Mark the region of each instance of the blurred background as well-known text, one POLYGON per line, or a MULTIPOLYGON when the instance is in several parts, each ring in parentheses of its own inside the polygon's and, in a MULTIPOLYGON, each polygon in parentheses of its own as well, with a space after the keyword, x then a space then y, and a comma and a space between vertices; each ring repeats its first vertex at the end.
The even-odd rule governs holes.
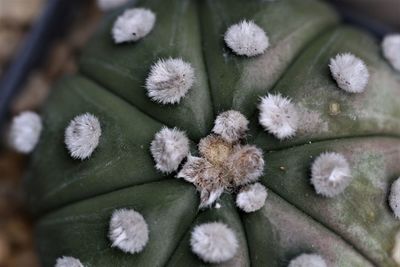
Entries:
MULTIPOLYGON (((0 0, 0 152, 0 267, 35 267, 40 265, 35 252, 32 234, 32 221, 24 205, 24 197, 21 184, 26 169, 29 163, 29 157, 14 152, 6 146, 6 136, 8 124, 13 116, 25 110, 39 110, 46 98, 54 81, 66 74, 73 73, 77 70, 77 59, 83 46, 95 30, 102 13, 97 6, 96 0, 0 0)), ((400 30, 400 0, 331 0, 343 17, 343 21, 364 27, 379 38, 387 33, 400 30)))
POLYGON ((40 266, 35 252, 32 234, 32 221, 24 205, 24 197, 22 187, 22 179, 29 162, 29 157, 12 151, 6 144, 6 135, 9 122, 13 116, 25 110, 39 110, 47 96, 53 82, 63 75, 76 72, 76 60, 79 55, 81 48, 94 30, 101 15, 95 1, 87 0, 0 0, 0 108, 1 112, 0 127, 1 140, 0 147, 0 267, 33 267, 40 266), (54 21, 54 25, 49 25, 48 21, 54 21))

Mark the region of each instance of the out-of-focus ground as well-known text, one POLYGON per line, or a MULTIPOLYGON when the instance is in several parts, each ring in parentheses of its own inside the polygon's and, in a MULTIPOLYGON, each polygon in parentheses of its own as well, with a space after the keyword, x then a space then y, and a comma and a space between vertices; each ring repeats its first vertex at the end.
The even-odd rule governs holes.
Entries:
MULTIPOLYGON (((11 151, 7 148, 4 141, 0 146, 0 267, 36 267, 40 265, 35 251, 32 230, 32 221, 24 204, 24 196, 22 188, 22 180, 29 162, 29 158, 11 151)), ((77 11, 78 15, 67 34, 61 39, 56 40, 40 68, 32 72, 28 77, 20 93, 10 107, 11 114, 16 114, 25 110, 39 110, 47 96, 53 83, 62 75, 75 72, 77 68, 76 61, 83 46, 95 29, 101 15, 95 4, 95 0, 80 0, 86 2, 81 11, 77 11)), ((0 0, 0 80, 16 52, 23 43, 24 39, 42 10, 45 0, 0 0)), ((372 18, 379 19, 400 30, 400 0, 330 0, 334 2, 341 2, 356 10, 360 10, 372 18)))
POLYGON ((339 3, 350 9, 362 14, 366 17, 382 22, 393 28, 393 29, 400 32, 400 0, 329 0, 335 3, 339 3))
MULTIPOLYGON (((7 148, 5 140, 5 134, 3 131, 0 146, 0 267, 36 267, 40 266, 34 245, 33 234, 33 224, 25 205, 22 185, 24 176, 29 163, 29 157, 18 154, 7 148)), ((15 115, 24 110, 39 110, 46 98, 54 82, 63 75, 76 72, 78 59, 81 49, 95 29, 101 15, 95 4, 94 0, 83 0, 87 3, 82 5, 82 10, 77 10, 77 15, 66 35, 54 42, 51 47, 46 58, 39 68, 30 73, 20 93, 13 102, 10 108, 11 114, 15 115)), ((46 2, 45 0, 0 0, 0 80, 15 54, 23 43, 24 39, 35 21, 41 13, 46 2)))

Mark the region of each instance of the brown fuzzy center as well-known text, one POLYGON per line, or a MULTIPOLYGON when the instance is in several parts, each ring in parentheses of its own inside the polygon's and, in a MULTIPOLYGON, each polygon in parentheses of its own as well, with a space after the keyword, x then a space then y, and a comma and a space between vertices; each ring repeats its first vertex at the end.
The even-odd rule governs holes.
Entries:
POLYGON ((213 135, 209 135, 201 140, 199 146, 199 150, 201 155, 211 163, 214 165, 219 165, 217 166, 223 165, 231 154, 233 150, 233 145, 225 141, 220 137, 213 135))

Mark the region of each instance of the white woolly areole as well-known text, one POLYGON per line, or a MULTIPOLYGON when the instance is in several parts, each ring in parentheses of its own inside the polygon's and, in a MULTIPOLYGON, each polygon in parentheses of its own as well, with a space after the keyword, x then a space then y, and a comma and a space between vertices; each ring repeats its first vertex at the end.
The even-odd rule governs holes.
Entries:
POLYGON ((154 139, 151 143, 150 150, 154 159, 156 163, 156 168, 162 172, 169 173, 178 169, 179 165, 182 161, 189 153, 189 140, 184 132, 179 130, 176 128, 171 129, 166 127, 164 127, 156 134, 154 139))
POLYGON ((266 189, 263 185, 259 183, 255 183, 255 184, 250 185, 238 194, 236 198, 236 204, 239 208, 248 213, 256 211, 260 209, 264 206, 266 198, 267 198, 267 191, 266 189))
POLYGON ((144 249, 149 239, 149 231, 148 226, 145 220, 141 214, 132 209, 120 209, 114 211, 111 218, 110 222, 109 231, 109 237, 112 242, 112 247, 117 247, 123 251, 132 254, 140 252, 144 249))
POLYGON ((384 41, 383 39, 382 46, 383 54, 385 57, 397 71, 400 71, 400 34, 392 34, 385 36, 384 41))
POLYGON ((223 223, 215 222, 198 225, 195 227, 192 233, 190 242, 191 246, 193 252, 200 257, 203 261, 211 263, 219 263, 227 261, 234 257, 237 251, 238 247, 238 241, 236 237, 234 232, 228 226, 223 223))
POLYGON ((33 112, 26 111, 13 118, 9 132, 8 138, 8 142, 11 147, 18 152, 26 154, 32 152, 39 140, 42 129, 42 121, 39 115, 33 112))
POLYGON ((389 198, 389 204, 396 218, 400 218, 400 176, 397 180, 392 183, 389 198))
POLYGON ((168 104, 179 103, 193 85, 195 79, 194 70, 189 62, 188 63, 179 58, 174 59, 170 58, 168 59, 161 59, 151 66, 150 73, 146 80, 146 88, 148 92, 148 96, 154 101, 164 104, 168 104))
POLYGON ((259 107, 260 112, 259 117, 259 121, 262 126, 269 132, 279 139, 283 139, 288 138, 294 136, 298 128, 299 121, 299 117, 298 112, 295 106, 289 98, 283 97, 279 94, 275 95, 269 94, 262 98, 259 107))
POLYGON ((119 7, 127 3, 130 0, 97 0, 97 4, 100 9, 104 11, 108 11, 119 7))
POLYGON ((237 55, 244 55, 249 57, 258 55, 263 54, 269 45, 269 39, 264 30, 257 25, 252 21, 244 20, 240 22, 229 27, 225 34, 224 39, 228 47, 232 49, 237 55))
POLYGON ((332 152, 326 152, 318 156, 312 165, 311 172, 311 182, 314 186, 317 193, 327 197, 332 197, 337 195, 344 191, 351 181, 352 177, 350 167, 348 162, 344 156, 338 153, 332 152))
POLYGON ((101 135, 101 128, 100 123, 97 117, 88 113, 77 116, 72 120, 68 126, 65 131, 65 143, 70 153, 71 157, 83 160, 91 156, 91 155, 99 143, 99 139, 101 135))
POLYGON ((232 181, 235 186, 239 186, 251 183, 257 181, 259 177, 263 174, 264 167, 264 163, 263 154, 262 150, 257 147, 253 145, 240 145, 235 148, 234 153, 230 155, 226 164, 232 177, 233 181, 232 181))
POLYGON ((217 134, 218 134, 224 139, 228 142, 234 142, 245 137, 246 132, 248 129, 248 123, 249 123, 247 119, 244 115, 237 111, 233 110, 230 110, 219 114, 216 119, 212 131, 217 134))
POLYGON ((320 255, 314 254, 301 254, 301 255, 297 257, 290 261, 288 267, 327 267, 327 265, 325 261, 320 255))
POLYGON ((56 261, 55 267, 84 267, 82 263, 77 259, 73 257, 70 257, 65 256, 58 258, 56 261))
POLYGON ((360 59, 350 53, 345 53, 343 54, 338 54, 335 58, 331 58, 329 66, 331 73, 333 77, 336 81, 338 86, 345 91, 352 93, 360 93, 364 91, 367 85, 369 77, 369 73, 366 64, 360 59))
POLYGON ((112 31, 112 35, 115 42, 116 43, 130 42, 137 41, 142 38, 149 34, 153 28, 156 20, 156 16, 151 10, 143 8, 135 8, 131 9, 125 10, 123 14, 118 17, 113 26, 112 31))
POLYGON ((177 175, 178 178, 182 178, 189 182, 194 184, 200 193, 200 203, 199 208, 203 208, 208 207, 214 203, 220 196, 224 192, 224 187, 218 183, 218 178, 220 173, 218 169, 213 166, 210 162, 203 158, 190 155, 188 155, 187 160, 180 171, 177 175))

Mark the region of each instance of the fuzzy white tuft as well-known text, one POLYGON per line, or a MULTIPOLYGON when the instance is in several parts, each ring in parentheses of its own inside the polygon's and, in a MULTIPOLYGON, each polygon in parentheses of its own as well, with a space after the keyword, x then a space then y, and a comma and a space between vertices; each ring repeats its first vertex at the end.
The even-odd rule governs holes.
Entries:
POLYGON ((39 140, 42 129, 42 121, 39 115, 33 112, 26 111, 13 118, 10 129, 8 137, 8 142, 10 146, 18 152, 26 154, 32 152, 39 140))
POLYGON ((71 157, 83 160, 91 156, 91 155, 99 143, 99 139, 101 135, 101 128, 100 123, 97 117, 88 113, 87 113, 77 116, 72 120, 68 126, 65 131, 65 143, 70 153, 71 157))
POLYGON ((256 211, 260 209, 264 206, 266 198, 267 198, 267 191, 265 187, 261 184, 260 183, 257 183, 250 185, 238 194, 236 198, 236 204, 239 208, 248 213, 256 211))
POLYGON ((73 257, 70 257, 65 256, 58 258, 56 261, 55 267, 84 267, 82 263, 77 259, 73 257))
POLYGON ((252 145, 246 145, 242 146, 240 145, 235 147, 234 154, 230 155, 226 164, 228 168, 230 175, 232 175, 232 179, 231 183, 235 186, 239 186, 243 185, 257 181, 259 177, 263 174, 264 167, 264 163, 263 154, 262 150, 252 145))
POLYGON ((180 171, 177 175, 178 178, 182 178, 189 182, 194 184, 200 193, 200 203, 199 208, 203 208, 208 207, 214 203, 220 196, 223 193, 224 189, 219 180, 220 174, 220 170, 216 168, 209 162, 206 159, 189 155, 187 158, 187 160, 180 171))
POLYGON ((397 180, 392 183, 389 198, 389 204, 396 218, 400 218, 400 176, 397 180))
POLYGON ((198 176, 201 175, 206 178, 204 179, 207 180, 213 180, 218 173, 215 173, 214 170, 213 165, 203 158, 199 157, 193 156, 189 154, 185 163, 182 168, 177 175, 177 178, 182 178, 191 183, 196 183, 196 180, 198 180, 198 176))
POLYGON ((137 41, 141 39, 150 33, 154 26, 156 18, 155 14, 151 10, 143 8, 135 8, 126 10, 123 14, 118 17, 113 26, 112 31, 112 35, 115 43, 132 42, 137 41))
POLYGON ((178 169, 179 165, 182 161, 189 153, 189 140, 184 132, 179 130, 176 128, 171 129, 164 126, 155 136, 154 140, 151 143, 150 149, 153 157, 156 163, 156 168, 161 171, 167 173, 173 172, 178 169))
POLYGON ((159 59, 151 68, 150 73, 146 80, 146 88, 148 92, 148 96, 154 101, 164 104, 170 104, 179 103, 193 85, 195 79, 194 70, 190 64, 179 58, 174 59, 170 58, 168 59, 159 59))
POLYGON ((224 188, 220 187, 221 188, 212 189, 214 190, 210 191, 206 189, 202 189, 200 193, 200 202, 199 209, 201 209, 209 207, 217 201, 220 197, 224 191, 224 188))
POLYGON ((291 260, 288 266, 289 267, 327 267, 327 265, 325 261, 320 255, 314 254, 302 254, 291 260))
POLYGON ((352 93, 360 93, 364 91, 367 85, 369 77, 369 73, 366 64, 360 59, 356 57, 350 53, 346 53, 342 54, 338 54, 335 58, 331 58, 329 66, 331 73, 333 77, 336 81, 339 87, 345 91, 352 93))
POLYGON ((228 142, 234 142, 240 139, 244 138, 245 134, 248 129, 248 123, 249 123, 247 119, 244 115, 237 111, 233 110, 230 110, 219 114, 216 119, 212 131, 217 134, 218 134, 224 139, 228 142))
POLYGON ((109 231, 109 237, 112 242, 112 247, 117 247, 123 251, 132 254, 140 252, 144 249, 149 239, 149 231, 148 226, 145 220, 141 214, 132 209, 120 209, 114 211, 111 218, 110 222, 109 231))
POLYGON ((383 39, 382 46, 383 54, 385 57, 397 71, 400 71, 400 34, 392 34, 385 36, 384 41, 383 39))
POLYGON ((312 165, 311 174, 311 182, 314 186, 317 193, 327 197, 332 197, 337 195, 344 191, 346 187, 351 183, 352 177, 350 167, 348 162, 344 156, 338 153, 332 152, 326 152, 318 156, 312 165))
POLYGON ((223 223, 215 222, 198 225, 195 227, 192 233, 190 242, 191 246, 193 252, 206 262, 213 263, 219 263, 227 261, 234 257, 237 251, 239 245, 236 237, 234 232, 227 226, 223 223))
POLYGON ((119 7, 127 3, 130 0, 97 0, 97 4, 100 9, 104 11, 108 11, 119 7))
POLYGON ((298 128, 299 121, 299 117, 298 112, 295 106, 290 99, 283 97, 279 94, 275 95, 269 94, 262 98, 259 107, 260 111, 259 120, 260 124, 269 132, 276 136, 279 139, 283 139, 292 137, 296 132, 298 128))
POLYGON ((244 55, 249 57, 258 55, 263 54, 269 45, 269 39, 264 30, 257 25, 252 21, 244 20, 240 22, 229 27, 225 34, 224 39, 228 47, 232 49, 236 54, 240 55, 244 55))

